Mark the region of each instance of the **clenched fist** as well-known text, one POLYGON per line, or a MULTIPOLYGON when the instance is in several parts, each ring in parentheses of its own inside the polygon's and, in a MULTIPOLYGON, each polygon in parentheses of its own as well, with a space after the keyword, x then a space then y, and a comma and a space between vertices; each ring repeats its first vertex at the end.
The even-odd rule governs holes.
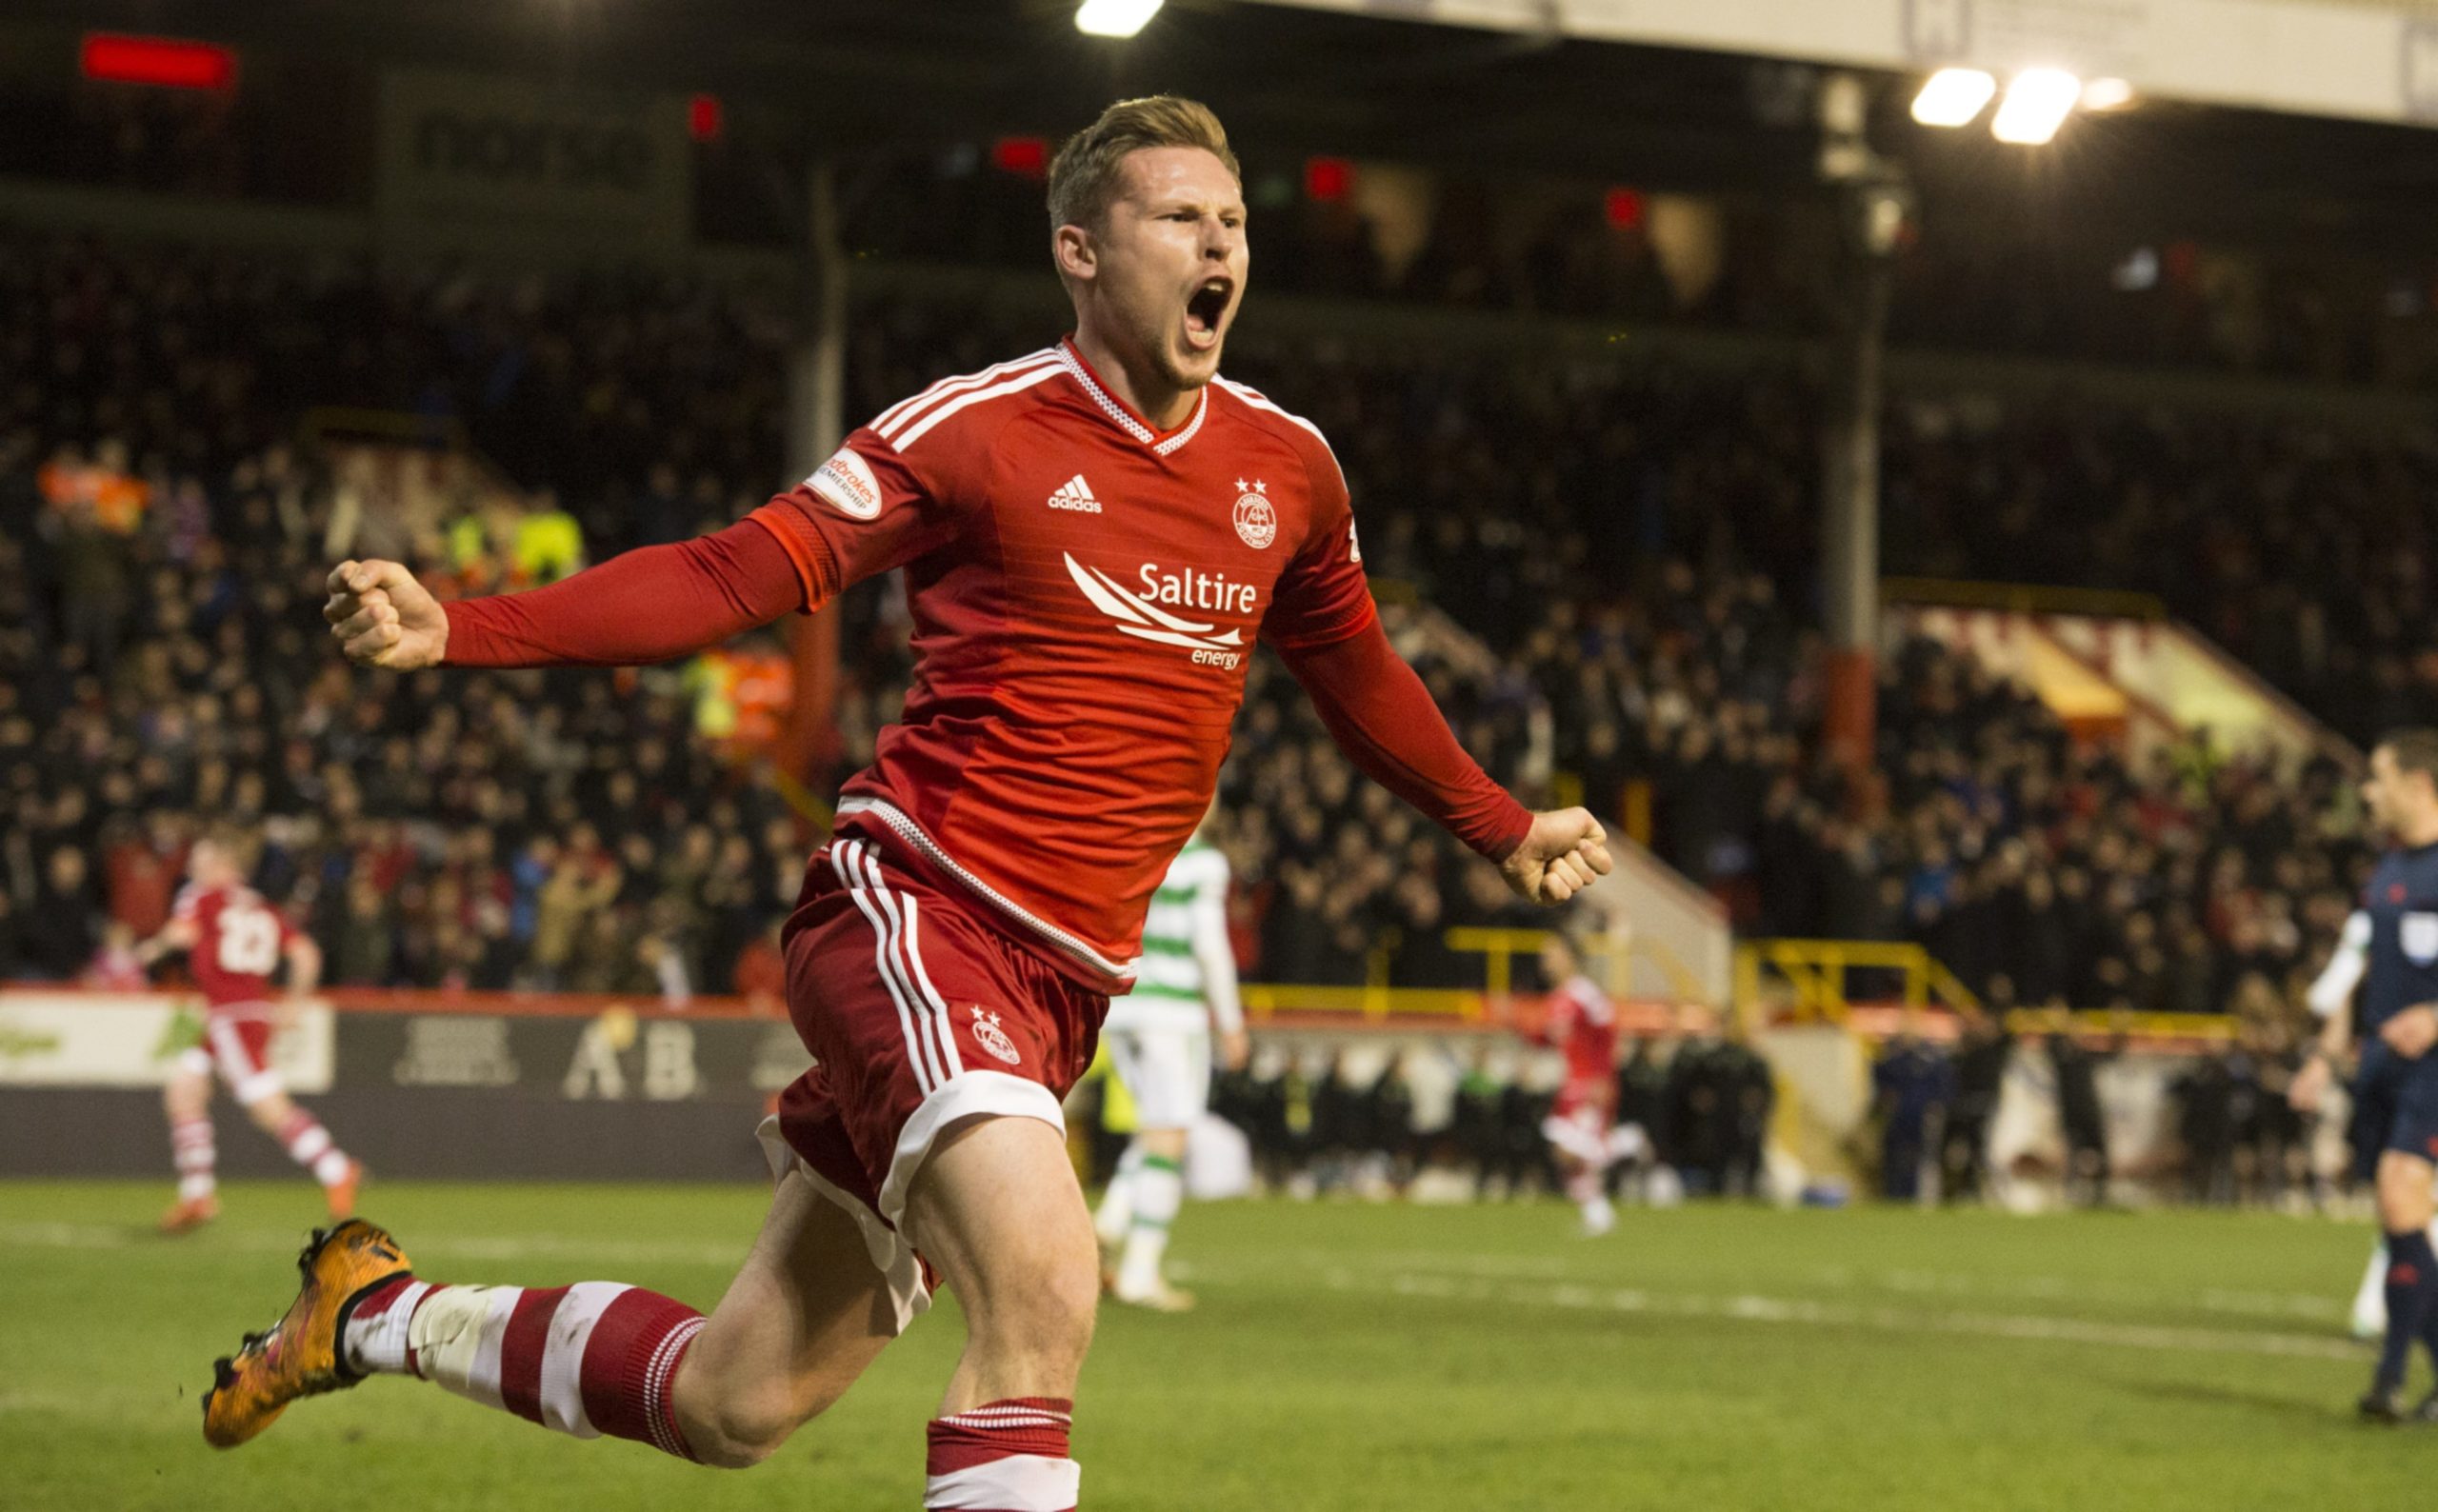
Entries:
POLYGON ((328 575, 330 597, 323 613, 349 660, 359 665, 404 671, 434 666, 444 659, 450 626, 441 606, 401 564, 382 560, 344 561, 328 575))
POLYGON ((1605 830, 1586 809, 1576 808, 1534 813, 1532 826, 1522 844, 1501 865, 1501 872, 1512 890, 1530 901, 1550 906, 1567 901, 1613 869, 1613 862, 1605 845, 1605 830))

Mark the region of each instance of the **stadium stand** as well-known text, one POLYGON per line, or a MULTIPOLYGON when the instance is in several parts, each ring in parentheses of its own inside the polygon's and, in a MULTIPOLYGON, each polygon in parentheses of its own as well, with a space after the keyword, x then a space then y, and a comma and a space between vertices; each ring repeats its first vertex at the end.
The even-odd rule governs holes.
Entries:
MULTIPOLYGON (((343 983, 727 991, 791 898, 804 832, 736 732, 732 673, 698 666, 619 678, 490 674, 443 702, 427 681, 350 676, 309 632, 319 565, 332 550, 396 550, 483 588, 729 520, 761 496, 775 451, 778 329, 755 299, 658 280, 407 278, 172 248, 13 236, 0 242, 0 292, 20 384, 0 419, 1 587, 13 606, 0 715, 12 965, 56 979, 86 970, 113 925, 142 935, 159 922, 161 870, 206 815, 263 824, 265 880, 307 916, 343 983), (419 413, 499 467, 402 527, 361 506, 336 452, 296 446, 307 417, 347 408, 419 413), (91 793, 44 780, 72 766, 93 773, 91 793)), ((2242 752, 2143 762, 2076 746, 2038 704, 1926 641, 1888 663, 1882 791, 1849 787, 1818 755, 1818 648, 1793 610, 1809 594, 1809 401, 1799 384, 1638 367, 1391 363, 1248 338, 1242 368, 1313 407, 1353 477, 1401 645, 1496 775, 1529 793, 1565 783, 1608 813, 1645 811, 1657 853, 1727 901, 1746 932, 1914 941, 2000 1001, 2220 1012, 2256 972, 2284 999, 2336 928, 2360 857, 2344 782, 2325 768, 2282 785, 2242 752)), ((1890 445, 1890 533, 1901 567, 2040 575, 2074 554, 2091 575, 2155 588, 2273 678, 2353 730, 2415 714, 2428 695, 2417 549, 2387 552, 2351 597, 2284 582, 2296 613, 2270 612, 2256 579, 2265 554, 2342 571, 2408 509, 2428 453, 2321 432, 2081 408, 2074 415, 1911 411, 1890 445), (2303 471, 2356 507, 2304 515, 2303 471), (2308 527, 2322 549, 2281 549, 2308 527)), ((1448 926, 1512 920, 1505 895, 1338 758, 1289 680, 1263 665, 1227 781, 1249 976, 1277 981, 1450 985, 1478 981, 1479 962, 1446 948, 1448 926)), ((988 316, 881 305, 854 331, 857 412, 1009 347, 988 316)), ((902 607, 881 587, 849 601, 842 761, 859 763, 903 686, 902 607)))

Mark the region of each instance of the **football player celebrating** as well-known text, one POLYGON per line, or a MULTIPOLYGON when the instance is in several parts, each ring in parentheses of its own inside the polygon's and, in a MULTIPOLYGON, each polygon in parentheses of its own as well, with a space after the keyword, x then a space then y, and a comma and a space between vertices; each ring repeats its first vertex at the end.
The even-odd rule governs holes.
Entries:
POLYGON ((789 1088, 764 1132, 776 1184, 764 1231, 712 1315, 643 1289, 595 1282, 547 1289, 432 1283, 411 1275, 397 1240, 361 1222, 320 1237, 304 1257, 305 1286, 280 1325, 222 1364, 205 1414, 210 1442, 244 1442, 297 1397, 381 1374, 408 1374, 570 1434, 621 1436, 715 1465, 754 1463, 842 1394, 945 1282, 961 1299, 968 1340, 929 1429, 926 1506, 1062 1512, 1078 1504, 1069 1411, 1100 1290, 1093 1223, 1067 1154, 1059 1100, 1089 1064, 1110 997, 1131 987, 1144 914, 1166 868, 1209 806, 1257 638, 1279 653, 1351 761, 1492 862, 1523 897, 1562 903, 1611 868, 1601 827, 1583 809, 1529 813, 1465 754, 1418 677, 1392 651, 1367 588, 1346 484, 1317 428, 1217 370, 1249 273, 1246 214, 1237 166, 1216 118, 1189 100, 1122 101, 1063 147, 1049 172, 1050 252, 1076 311, 1071 337, 980 372, 945 380, 880 412, 802 484, 713 536, 633 552, 533 592, 441 606, 397 563, 351 560, 332 570, 326 617, 351 660, 378 667, 622 666, 672 660, 794 610, 815 611, 857 580, 905 568, 916 666, 903 714, 844 789, 834 839, 813 857, 784 937, 790 1017, 818 1065, 789 1088))

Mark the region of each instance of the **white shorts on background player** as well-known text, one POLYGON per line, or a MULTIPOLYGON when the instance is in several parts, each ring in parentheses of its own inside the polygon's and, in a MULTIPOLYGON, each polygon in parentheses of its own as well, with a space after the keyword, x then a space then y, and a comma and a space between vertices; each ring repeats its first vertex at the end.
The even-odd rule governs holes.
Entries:
POLYGON ((1242 1025, 1234 962, 1226 925, 1229 869, 1224 854, 1196 834, 1173 860, 1148 910, 1134 991, 1113 1000, 1102 1034, 1115 1070, 1136 1104, 1139 1128, 1191 1128, 1208 1109, 1211 1074, 1212 1022, 1231 1033, 1242 1025))
MULTIPOLYGON (((1105 1025, 1102 1037, 1115 1071, 1134 1103, 1138 1128, 1191 1128, 1208 1109, 1211 1074, 1211 1037, 1207 1027, 1195 1026, 1182 1014, 1175 1023, 1145 1022, 1168 1016, 1164 1012, 1105 1025)), ((1197 1008, 1191 1017, 1203 1017, 1197 1008)))

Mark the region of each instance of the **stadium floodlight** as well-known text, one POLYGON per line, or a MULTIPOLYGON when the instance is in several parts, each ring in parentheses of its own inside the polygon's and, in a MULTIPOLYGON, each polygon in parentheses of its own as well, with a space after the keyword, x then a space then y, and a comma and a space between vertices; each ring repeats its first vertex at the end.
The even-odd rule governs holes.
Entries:
POLYGON ((1960 128, 1974 120, 1997 91, 1996 80, 1988 72, 1968 68, 1945 68, 1934 73, 1924 83, 1911 107, 1912 117, 1922 125, 1945 128, 1960 128))
POLYGON ((2087 111, 2108 111, 2122 109, 2132 104, 2135 98, 2135 91, 2129 82, 2120 78, 2098 78, 2090 81, 2084 86, 2080 98, 2080 108, 2087 111))
POLYGON ((2000 141, 2017 145, 2039 146, 2050 141, 2079 100, 2083 90, 2080 79, 2066 70, 2043 68, 2027 70, 2013 77, 1993 121, 1992 133, 2000 141))
POLYGON ((1165 0, 1082 0, 1075 12, 1075 25, 1079 30, 1089 35, 1116 38, 1131 38, 1162 9, 1165 0))

